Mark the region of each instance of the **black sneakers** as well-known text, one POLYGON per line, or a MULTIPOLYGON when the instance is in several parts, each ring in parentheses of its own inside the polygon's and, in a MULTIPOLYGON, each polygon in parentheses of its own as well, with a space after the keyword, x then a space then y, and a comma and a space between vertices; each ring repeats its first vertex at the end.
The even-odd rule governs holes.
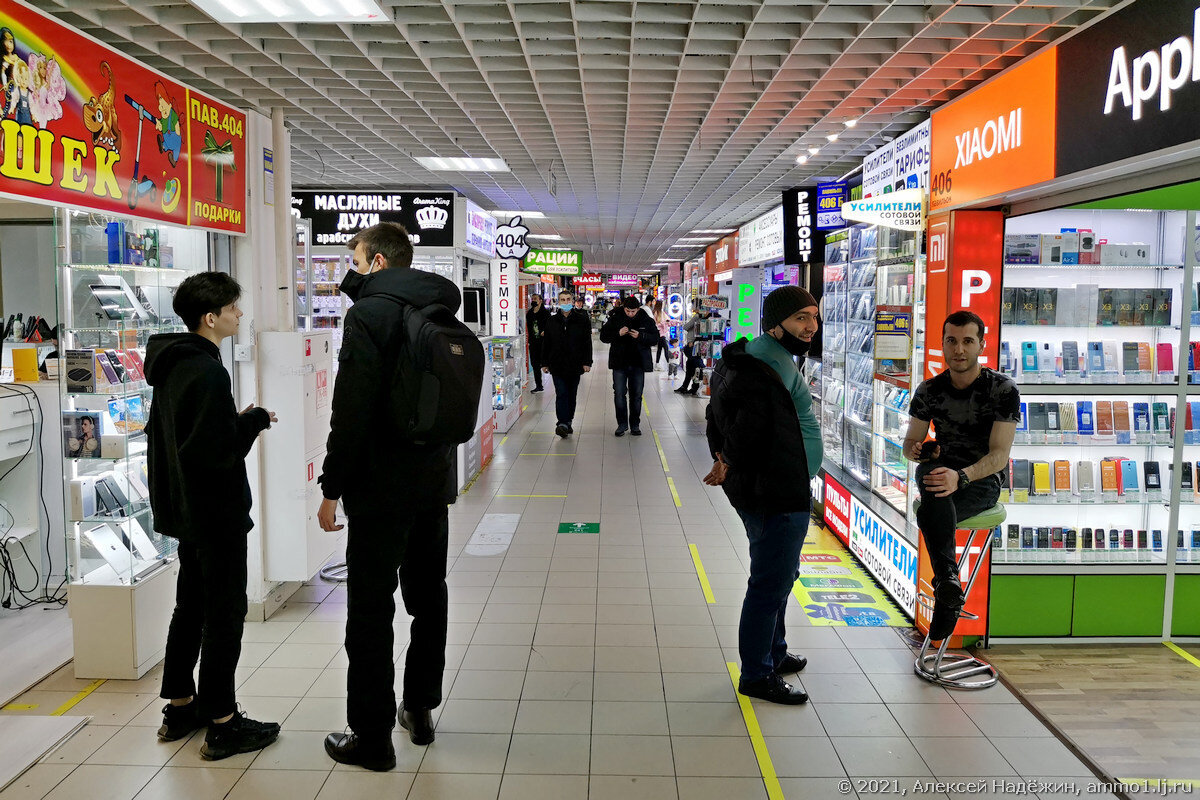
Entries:
POLYGON ((280 733, 279 723, 264 723, 250 719, 238 710, 228 722, 221 724, 213 723, 209 725, 205 740, 200 750, 201 757, 206 760, 220 760, 238 754, 251 752, 262 749, 274 742, 280 733))
POLYGON ((194 699, 190 703, 180 706, 169 704, 163 707, 163 724, 157 731, 158 740, 166 742, 172 742, 186 737, 204 726, 197 715, 197 703, 194 699))
POLYGON ((557 423, 555 430, 555 434, 562 438, 566 438, 569 433, 569 429, 567 425, 561 423, 557 423))
POLYGON ((630 431, 632 436, 641 436, 642 433, 639 427, 633 427, 630 431))
POLYGON ((628 429, 624 426, 618 426, 613 434, 617 437, 621 437, 624 436, 628 429))
POLYGON ((346 733, 329 733, 324 742, 325 751, 332 759, 343 764, 358 766, 374 771, 388 771, 394 769, 397 763, 395 751, 390 735, 365 739, 352 732, 346 733))
POLYGON ((802 690, 795 687, 785 681, 777 674, 773 673, 765 679, 750 682, 743 680, 739 681, 738 692, 743 695, 785 705, 797 705, 807 703, 808 695, 802 690))
POLYGON ((780 675, 797 673, 803 670, 807 664, 807 658, 788 653, 776 668, 775 672, 780 675))
POLYGON ((953 634, 962 608, 964 604, 964 593, 959 578, 955 575, 940 582, 934 591, 935 602, 929 628, 929 636, 931 641, 939 641, 953 634))

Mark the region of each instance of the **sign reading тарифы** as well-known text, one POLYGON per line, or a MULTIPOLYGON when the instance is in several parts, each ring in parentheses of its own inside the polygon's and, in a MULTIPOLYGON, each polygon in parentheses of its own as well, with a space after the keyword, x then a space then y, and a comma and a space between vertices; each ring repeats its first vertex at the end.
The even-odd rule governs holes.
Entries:
POLYGON ((583 251, 536 249, 530 249, 524 259, 522 271, 531 274, 545 274, 575 276, 582 274, 583 266, 583 251))

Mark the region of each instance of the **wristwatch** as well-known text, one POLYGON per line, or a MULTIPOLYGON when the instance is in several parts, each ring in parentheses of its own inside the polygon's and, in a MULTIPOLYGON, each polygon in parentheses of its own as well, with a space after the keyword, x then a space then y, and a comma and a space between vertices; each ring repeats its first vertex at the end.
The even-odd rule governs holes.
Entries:
POLYGON ((969 485, 971 482, 964 469, 960 469, 957 471, 959 483, 959 488, 969 485))

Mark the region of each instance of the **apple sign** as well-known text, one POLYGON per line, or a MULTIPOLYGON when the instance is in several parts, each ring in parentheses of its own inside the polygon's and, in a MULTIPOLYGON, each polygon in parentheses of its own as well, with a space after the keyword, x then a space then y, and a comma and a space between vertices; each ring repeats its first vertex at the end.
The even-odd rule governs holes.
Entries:
POLYGON ((526 239, 529 229, 522 224, 521 216, 516 216, 509 223, 499 226, 496 231, 496 252, 499 257, 521 259, 528 253, 529 249, 526 239))

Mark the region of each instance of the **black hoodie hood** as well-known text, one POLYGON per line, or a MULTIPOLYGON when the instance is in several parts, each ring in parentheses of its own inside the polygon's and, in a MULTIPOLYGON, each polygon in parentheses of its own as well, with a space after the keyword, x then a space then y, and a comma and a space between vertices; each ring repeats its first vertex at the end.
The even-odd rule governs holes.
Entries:
POLYGON ((434 304, 446 306, 451 312, 457 312, 461 305, 461 293, 453 282, 439 275, 412 268, 390 268, 370 274, 360 290, 360 301, 375 295, 389 295, 417 308, 422 308, 434 304))
POLYGON ((173 368, 182 361, 200 354, 220 361, 220 352, 217 346, 199 334, 189 333, 163 334, 152 335, 147 343, 145 363, 145 375, 150 386, 162 385, 173 368))

